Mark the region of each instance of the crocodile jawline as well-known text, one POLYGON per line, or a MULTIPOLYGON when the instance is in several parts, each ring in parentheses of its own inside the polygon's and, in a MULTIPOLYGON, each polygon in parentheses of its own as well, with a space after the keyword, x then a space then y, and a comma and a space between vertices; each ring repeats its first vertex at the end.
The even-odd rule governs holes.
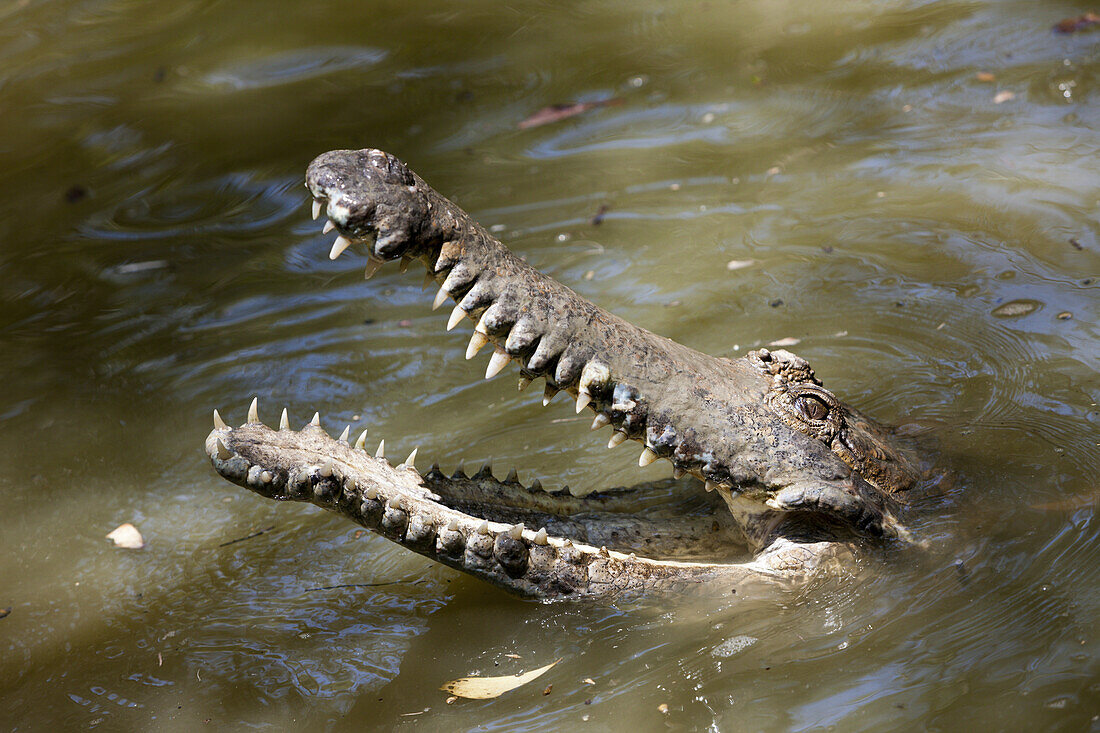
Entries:
POLYGON ((255 401, 243 426, 230 429, 217 414, 205 447, 218 474, 269 499, 308 501, 343 515, 409 549, 521 595, 545 600, 691 590, 727 593, 745 583, 800 578, 850 549, 853 538, 895 538, 904 533, 892 514, 923 475, 916 456, 893 432, 848 406, 823 387, 807 363, 790 352, 759 350, 735 360, 707 356, 623 321, 522 262, 455 205, 438 194, 396 158, 377 150, 327 152, 310 164, 306 183, 314 197, 314 219, 325 209, 339 235, 329 255, 334 259, 353 243, 369 247, 368 279, 387 260, 421 261, 440 288, 434 307, 455 300, 448 331, 468 317, 476 324, 466 358, 492 343, 487 379, 515 360, 520 368, 521 388, 537 377, 546 379, 545 403, 560 391, 575 397, 577 411, 594 410, 593 429, 612 426, 611 448, 631 438, 644 444, 639 464, 669 459, 677 477, 690 473, 705 491, 685 491, 688 482, 608 491, 581 497, 520 484, 514 473, 500 481, 486 468, 472 476, 416 471, 415 454, 395 468, 381 454, 368 455, 363 439, 330 438, 316 419, 299 431, 290 429, 285 411, 277 431, 260 424, 255 401))

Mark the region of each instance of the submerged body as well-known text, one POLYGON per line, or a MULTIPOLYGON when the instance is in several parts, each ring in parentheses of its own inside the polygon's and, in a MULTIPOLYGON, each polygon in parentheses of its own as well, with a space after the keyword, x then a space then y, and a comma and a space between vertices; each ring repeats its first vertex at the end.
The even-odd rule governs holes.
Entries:
POLYGON ((206 446, 218 473, 271 499, 309 501, 336 511, 406 547, 522 595, 545 599, 693 589, 727 593, 742 582, 803 577, 827 559, 844 555, 856 538, 896 538, 901 530, 893 515, 923 474, 917 458, 894 433, 841 402, 821 385, 807 362, 788 352, 762 349, 735 360, 706 355, 627 323, 527 265, 394 157, 377 150, 327 152, 312 163, 307 174, 316 217, 324 208, 339 236, 329 255, 334 258, 355 242, 370 246, 368 277, 386 260, 421 261, 440 288, 434 307, 455 300, 448 331, 468 317, 476 323, 466 358, 492 343, 487 379, 515 360, 520 368, 521 388, 535 378, 546 379, 545 402, 561 390, 575 397, 577 410, 594 411, 593 429, 612 426, 611 447, 632 439, 644 444, 638 463, 669 459, 676 475, 696 476, 702 498, 693 508, 646 508, 648 492, 636 487, 581 497, 521 486, 513 475, 500 482, 486 469, 472 477, 417 472, 411 460, 396 467, 343 438, 334 441, 315 424, 294 432, 283 420, 278 431, 263 427, 254 408, 243 426, 231 430, 217 416, 206 446))

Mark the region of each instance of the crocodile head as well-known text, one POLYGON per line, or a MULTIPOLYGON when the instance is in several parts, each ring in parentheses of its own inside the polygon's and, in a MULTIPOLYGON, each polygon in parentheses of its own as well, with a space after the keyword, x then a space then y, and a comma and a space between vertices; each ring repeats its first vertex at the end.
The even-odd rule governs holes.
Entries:
POLYGON ((313 428, 269 430, 252 419, 235 431, 217 422, 206 447, 219 473, 270 498, 317 500, 416 550, 523 594, 547 598, 681 584, 705 585, 716 577, 803 572, 838 544, 856 537, 895 537, 900 531, 892 512, 922 476, 916 457, 894 432, 856 411, 824 387, 806 361, 786 351, 760 349, 736 360, 706 355, 630 324, 527 265, 393 156, 377 150, 328 152, 314 160, 306 174, 316 220, 323 210, 339 235, 329 255, 334 259, 351 245, 366 247, 368 279, 386 260, 421 261, 439 289, 433 308, 454 300, 448 331, 468 318, 474 325, 466 359, 492 345, 486 379, 515 361, 523 388, 535 379, 545 379, 544 403, 563 391, 596 415, 591 428, 611 427, 610 448, 632 439, 641 444, 640 465, 668 459, 677 478, 687 474, 699 479, 695 506, 647 510, 649 492, 624 490, 582 498, 533 491, 488 475, 444 477, 437 469, 423 476, 404 465, 395 468, 313 428), (524 561, 510 570, 498 550, 511 542, 524 561), (397 508, 366 507, 369 495, 397 502, 397 508), (462 537, 447 555, 447 533, 462 537), (745 563, 745 549, 757 554, 745 563))

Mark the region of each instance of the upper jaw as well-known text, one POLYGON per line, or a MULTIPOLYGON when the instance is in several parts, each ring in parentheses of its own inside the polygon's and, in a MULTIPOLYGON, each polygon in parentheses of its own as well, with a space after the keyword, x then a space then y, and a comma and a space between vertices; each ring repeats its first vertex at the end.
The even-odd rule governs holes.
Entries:
MULTIPOLYGON (((758 351, 735 361, 705 355, 636 327, 599 308, 520 261, 453 204, 437 194, 397 159, 378 150, 332 151, 313 160, 307 173, 307 187, 341 233, 330 256, 336 257, 353 241, 369 242, 368 278, 386 260, 420 258, 440 288, 436 306, 448 297, 457 302, 447 329, 468 317, 477 323, 466 358, 490 342, 496 348, 485 377, 497 374, 510 360, 518 361, 524 381, 543 376, 547 381, 546 402, 560 390, 575 396, 578 412, 587 407, 598 413, 592 428, 610 424, 614 430, 609 448, 628 438, 645 444, 638 463, 669 459, 677 473, 688 472, 731 496, 749 491, 774 512, 817 512, 841 518, 869 534, 891 534, 885 497, 862 477, 880 478, 844 452, 864 438, 854 413, 833 397, 834 429, 827 436, 801 420, 782 396, 820 384, 804 361, 783 352, 758 351)), ((904 490, 913 479, 905 464, 893 472, 880 472, 894 489, 904 490)), ((886 437, 871 435, 886 447, 886 437)))

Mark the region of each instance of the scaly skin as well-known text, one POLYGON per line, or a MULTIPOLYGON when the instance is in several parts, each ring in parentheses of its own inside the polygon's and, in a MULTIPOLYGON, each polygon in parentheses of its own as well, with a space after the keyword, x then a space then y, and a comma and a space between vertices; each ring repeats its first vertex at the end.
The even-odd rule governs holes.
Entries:
POLYGON ((419 259, 440 287, 435 308, 450 296, 456 303, 448 330, 467 317, 477 323, 466 358, 493 344, 487 379, 515 359, 522 383, 545 377, 547 399, 564 390, 597 415, 592 427, 613 426, 611 446, 630 438, 644 444, 640 465, 665 458, 678 474, 691 473, 724 500, 706 519, 632 515, 634 491, 621 492, 616 512, 603 507, 612 499, 539 495, 485 475, 470 479, 394 469, 314 429, 272 431, 251 420, 239 429, 215 427, 206 444, 216 469, 227 478, 273 499, 303 499, 333 509, 409 548, 523 595, 546 599, 706 587, 720 591, 750 578, 792 578, 810 572, 854 537, 897 537, 900 529, 891 513, 923 476, 915 456, 893 433, 846 405, 823 387, 807 363, 789 352, 760 350, 734 360, 705 355, 627 323, 527 265, 394 157, 376 150, 326 152, 311 164, 306 177, 317 215, 323 207, 340 235, 329 256, 335 258, 352 243, 369 247, 368 279, 384 261, 419 259), (633 548, 625 537, 669 536, 671 526, 680 540, 633 548), (615 538, 606 544, 624 551, 599 551, 589 538, 615 538), (752 562, 735 562, 739 547, 758 551, 752 562), (369 493, 397 503, 401 508, 379 509, 369 493), (514 523, 547 528, 541 535, 514 523), (714 552, 725 543, 729 548, 724 558, 714 552))

